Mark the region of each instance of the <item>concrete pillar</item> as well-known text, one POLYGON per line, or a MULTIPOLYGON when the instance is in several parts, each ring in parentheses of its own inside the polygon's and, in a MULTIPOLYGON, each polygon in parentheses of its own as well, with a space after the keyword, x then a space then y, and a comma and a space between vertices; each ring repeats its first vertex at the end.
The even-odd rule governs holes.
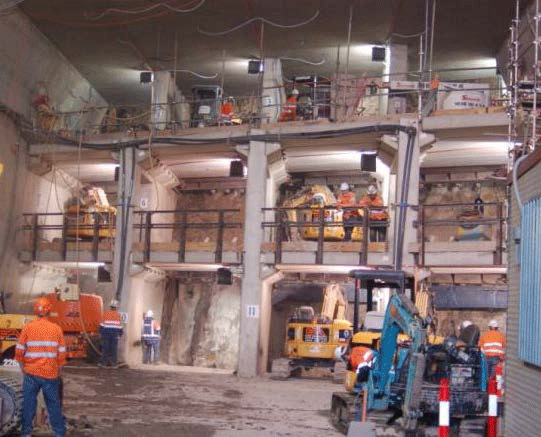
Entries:
MULTIPOLYGON (((387 46, 383 80, 385 82, 406 80, 406 72, 408 72, 408 47, 405 45, 398 45, 395 44, 387 46)), ((389 100, 389 93, 388 89, 384 89, 381 94, 380 105, 380 115, 386 115, 389 113, 395 113, 392 105, 399 102, 395 102, 396 99, 405 99, 405 97, 393 97, 389 100)))
POLYGON ((260 268, 261 250, 261 244, 263 239, 262 220, 262 209, 265 205, 265 189, 267 173, 267 165, 266 146, 265 142, 250 141, 248 156, 248 170, 246 187, 244 233, 244 271, 241 288, 241 294, 240 335, 238 373, 240 377, 253 377, 257 375, 258 361, 258 350, 260 330, 262 283, 260 268))
MULTIPOLYGON (((113 258, 114 297, 120 302, 119 312, 129 314, 131 295, 131 282, 129 274, 131 263, 131 254, 133 239, 133 206, 135 202, 135 197, 139 187, 136 181, 138 181, 137 151, 135 147, 121 149, 119 163, 120 168, 118 190, 118 205, 116 223, 115 248, 113 258)), ((132 317, 128 317, 125 330, 126 334, 121 339, 119 350, 119 360, 126 361, 125 355, 129 344, 134 340, 126 333, 134 331, 128 327, 137 322, 132 317)))
MULTIPOLYGON (((419 201, 419 182, 420 160, 419 135, 419 130, 414 142, 409 181, 408 196, 407 205, 418 205, 419 201)), ((413 226, 413 222, 417 217, 417 212, 413 211, 412 208, 407 208, 407 212, 405 226, 402 263, 405 266, 413 266, 414 262, 413 256, 408 252, 409 244, 417 241, 417 231, 413 226)), ((400 199, 405 173, 404 162, 405 162, 408 137, 406 133, 400 131, 399 136, 396 193, 395 203, 399 206, 400 199)), ((395 238, 394 251, 396 251, 398 234, 398 225, 399 211, 398 207, 395 216, 394 234, 395 238)), ((406 126, 414 126, 418 128, 416 120, 401 120, 401 125, 406 126)))

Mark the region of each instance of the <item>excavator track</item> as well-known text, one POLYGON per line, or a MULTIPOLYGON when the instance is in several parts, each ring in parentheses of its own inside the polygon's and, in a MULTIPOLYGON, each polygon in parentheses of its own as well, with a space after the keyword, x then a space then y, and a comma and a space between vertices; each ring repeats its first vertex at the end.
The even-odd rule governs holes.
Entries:
POLYGON ((8 377, 0 377, 0 396, 2 400, 2 405, 0 421, 0 436, 6 435, 11 432, 20 425, 22 405, 22 381, 8 377))

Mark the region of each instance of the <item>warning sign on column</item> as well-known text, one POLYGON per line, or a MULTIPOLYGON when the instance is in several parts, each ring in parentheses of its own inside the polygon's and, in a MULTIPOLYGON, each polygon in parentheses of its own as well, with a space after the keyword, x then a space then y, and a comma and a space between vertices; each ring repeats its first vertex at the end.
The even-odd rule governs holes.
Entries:
POLYGON ((259 305, 246 305, 247 317, 247 318, 251 318, 258 319, 259 317, 259 305))

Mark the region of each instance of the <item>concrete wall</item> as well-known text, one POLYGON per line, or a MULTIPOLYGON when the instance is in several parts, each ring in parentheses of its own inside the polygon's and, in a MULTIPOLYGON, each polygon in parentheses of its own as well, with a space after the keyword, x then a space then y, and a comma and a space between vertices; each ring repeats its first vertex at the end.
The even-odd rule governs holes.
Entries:
MULTIPOLYGON (((149 184, 142 184, 140 188, 140 199, 146 199, 147 207, 143 209, 148 211, 167 210, 175 210, 177 207, 177 194, 170 188, 168 188, 152 180, 149 184)), ((151 233, 151 241, 155 243, 168 242, 172 241, 173 237, 173 228, 169 229, 154 229, 151 233)), ((167 223, 171 225, 175 220, 174 214, 170 213, 162 213, 160 214, 153 214, 152 219, 153 224, 167 223)))
MULTIPOLYGON (((82 109, 89 110, 95 106, 105 107, 107 103, 62 54, 37 29, 25 15, 16 11, 14 13, 0 16, 0 97, 0 102, 28 118, 32 115, 31 104, 39 82, 43 82, 48 92, 51 106, 60 111, 78 111, 82 109)), ((103 115, 103 110, 87 112, 82 121, 82 126, 90 126, 100 122, 103 115)), ((77 117, 64 119, 64 127, 74 129, 80 126, 81 118, 77 117)))
POLYGON ((163 361, 172 364, 191 365, 203 367, 214 367, 228 369, 236 369, 238 357, 240 318, 240 281, 235 278, 232 285, 217 285, 215 275, 211 273, 204 274, 184 273, 179 275, 178 288, 168 288, 164 301, 165 312, 162 321, 163 349, 163 361))

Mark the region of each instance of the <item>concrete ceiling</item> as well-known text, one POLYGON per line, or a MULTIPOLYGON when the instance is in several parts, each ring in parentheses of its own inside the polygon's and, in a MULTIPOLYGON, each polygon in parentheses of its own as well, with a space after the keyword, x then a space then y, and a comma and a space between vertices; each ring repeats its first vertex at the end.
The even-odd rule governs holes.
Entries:
MULTIPOLYGON (((177 69, 187 69, 207 75, 218 74, 215 80, 197 79, 186 73, 177 73, 177 83, 186 94, 194 83, 221 83, 223 58, 225 62, 223 82, 226 93, 235 95, 256 93, 257 77, 247 75, 247 60, 254 56, 301 58, 314 62, 325 60, 322 66, 311 66, 295 61, 284 61, 284 72, 287 77, 311 73, 329 76, 336 72, 337 46, 341 46, 340 61, 343 72, 346 53, 349 5, 353 7, 350 65, 349 72, 356 73, 380 74, 383 64, 371 62, 366 44, 382 44, 393 34, 391 42, 409 45, 410 71, 417 68, 419 38, 406 38, 397 35, 415 34, 424 30, 426 0, 220 0, 175 0, 164 3, 146 0, 25 0, 20 6, 37 26, 100 92, 105 99, 115 104, 145 104, 149 102, 149 89, 139 83, 139 72, 150 67, 155 70, 173 69, 176 63, 177 69), (261 21, 256 21, 224 36, 207 36, 200 33, 225 31, 257 16, 282 25, 291 25, 312 19, 317 14, 316 18, 305 25, 290 30, 265 24, 261 46, 261 21), (200 3, 200 7, 189 13, 180 13, 170 9, 191 9, 200 3), (147 12, 135 13, 144 8, 147 12)), ((488 0, 437 1, 435 18, 434 53, 434 69, 489 66, 508 33, 514 7, 514 1, 488 0)), ((494 70, 441 73, 442 79, 459 79, 493 76, 494 70)))

